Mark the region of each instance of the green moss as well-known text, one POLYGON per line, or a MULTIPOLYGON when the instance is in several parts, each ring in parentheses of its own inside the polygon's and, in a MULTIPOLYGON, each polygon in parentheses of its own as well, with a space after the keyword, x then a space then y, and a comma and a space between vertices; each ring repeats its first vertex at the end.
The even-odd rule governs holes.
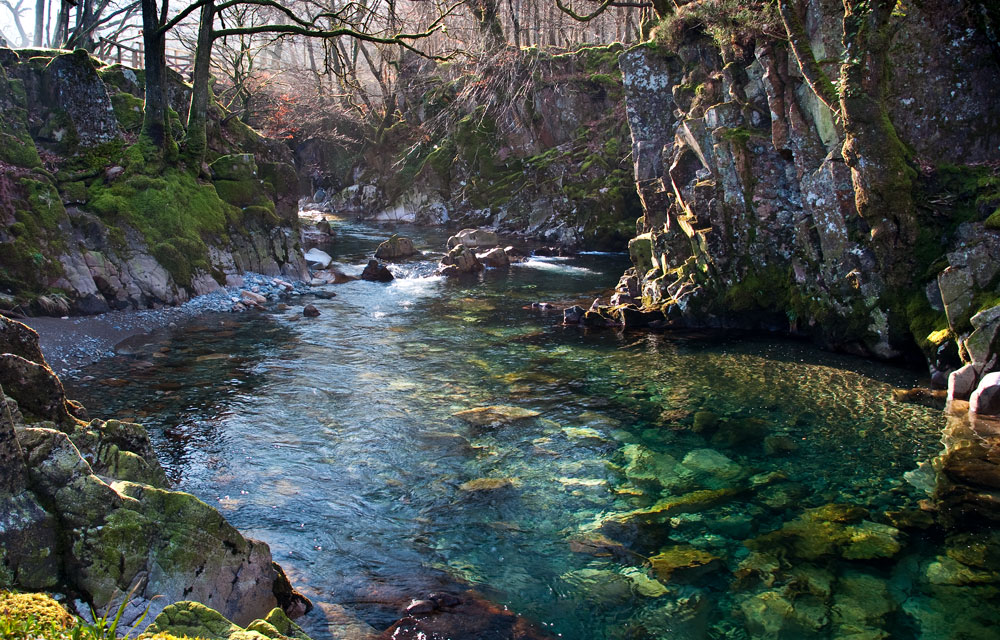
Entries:
POLYGON ((111 99, 117 121, 122 130, 129 132, 137 133, 141 128, 143 117, 143 111, 144 101, 125 91, 113 94, 111 99))
POLYGON ((250 205, 243 209, 243 219, 246 224, 257 226, 272 226, 280 223, 280 218, 276 215, 273 204, 270 206, 250 205))
POLYGON ((31 140, 0 131, 0 161, 20 167, 29 168, 40 166, 41 164, 37 149, 31 140))
POLYGON ((240 213, 221 199, 213 186, 198 183, 193 175, 178 169, 167 169, 155 177, 139 174, 119 179, 110 185, 96 182, 90 186, 87 209, 97 214, 113 229, 124 222, 132 225, 143 234, 157 259, 179 284, 188 285, 195 270, 209 268, 208 251, 205 238, 226 239, 229 226, 242 220, 240 213))
POLYGON ((910 295, 905 306, 905 316, 910 332, 917 344, 927 356, 931 356, 940 343, 951 335, 946 314, 942 311, 936 311, 930 307, 925 294, 917 292, 910 295))
POLYGON ((213 183, 220 199, 232 205, 242 208, 255 205, 267 207, 268 203, 273 213, 274 204, 267 197, 259 180, 252 179, 239 181, 229 180, 217 180, 213 183))
POLYGON ((64 201, 75 203, 85 203, 88 197, 88 192, 86 183, 82 181, 77 181, 66 183, 61 185, 61 189, 64 201))
POLYGON ((735 311, 768 310, 783 311, 788 308, 789 292, 791 286, 790 275, 787 269, 776 266, 768 266, 763 268, 751 267, 743 277, 726 288, 723 295, 725 304, 728 309, 735 311))

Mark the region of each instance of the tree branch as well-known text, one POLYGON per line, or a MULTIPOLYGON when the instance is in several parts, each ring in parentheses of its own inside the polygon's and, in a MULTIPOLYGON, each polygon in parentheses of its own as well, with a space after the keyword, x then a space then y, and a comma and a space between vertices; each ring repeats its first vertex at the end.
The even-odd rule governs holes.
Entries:
POLYGON ((564 13, 568 15, 575 20, 581 22, 588 22, 596 18, 605 12, 609 8, 649 8, 653 7, 653 2, 633 2, 618 0, 604 0, 594 12, 585 15, 577 14, 574 10, 563 3, 562 0, 556 0, 557 7, 564 13))
POLYGON ((813 92, 837 117, 841 117, 840 104, 840 93, 819 64, 816 59, 803 24, 800 18, 796 7, 792 5, 792 0, 778 0, 778 7, 785 29, 792 52, 798 62, 804 79, 813 92))

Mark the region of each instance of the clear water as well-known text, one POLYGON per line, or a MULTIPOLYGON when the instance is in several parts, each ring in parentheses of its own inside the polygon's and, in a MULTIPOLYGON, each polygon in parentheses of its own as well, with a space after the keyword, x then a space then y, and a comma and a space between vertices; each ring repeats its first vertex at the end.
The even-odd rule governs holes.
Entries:
MULTIPOLYGON (((394 229, 414 238, 426 257, 392 267, 398 279, 389 284, 354 282, 330 288, 336 298, 311 300, 323 315, 301 320, 298 307, 268 314, 206 316, 193 325, 131 341, 119 357, 93 365, 67 386, 95 413, 145 423, 176 486, 216 506, 245 534, 264 540, 297 584, 316 600, 342 604, 380 630, 400 617, 400 604, 442 586, 468 585, 565 639, 780 637, 741 605, 750 597, 778 589, 798 567, 787 557, 773 585, 734 578, 749 552, 744 540, 778 529, 807 509, 835 502, 862 505, 878 520, 884 511, 915 507, 925 495, 906 484, 903 474, 937 453, 943 419, 939 411, 891 401, 891 387, 917 384, 915 372, 819 351, 803 343, 773 339, 583 331, 557 326, 560 314, 530 309, 531 302, 589 300, 614 284, 627 262, 621 254, 535 259, 506 271, 451 281, 431 275, 445 237, 424 230, 394 229), (653 546, 635 543, 624 554, 589 554, 569 543, 589 534, 599 519, 722 483, 745 489, 736 497, 673 517, 653 546), (640 450, 684 460, 690 452, 709 450, 725 456, 742 470, 736 479, 683 476, 666 488, 628 478, 629 456, 640 450), (719 556, 723 568, 685 581, 664 581, 667 593, 651 598, 626 580, 659 548, 684 543, 719 556), (489 405, 510 405, 539 412, 537 417, 500 425, 475 426, 453 416, 458 411, 489 405), (697 414, 711 410, 724 437, 694 432, 697 414), (502 489, 477 491, 465 483, 483 478, 509 479, 502 489), (766 435, 795 450, 782 455, 764 450, 766 435)), ((832 591, 818 597, 822 625, 780 624, 781 637, 848 637, 835 606, 853 576, 871 577, 888 588, 889 612, 866 620, 867 637, 919 637, 916 610, 933 610, 948 598, 976 597, 986 612, 996 601, 995 591, 942 592, 919 577, 941 541, 911 535, 894 561, 852 561, 833 556, 807 564, 833 581, 832 591)), ((341 221, 339 238, 328 249, 348 272, 357 271, 388 231, 341 221)), ((924 637, 957 637, 947 621, 936 636, 922 623, 924 637)), ((317 639, 325 633, 316 613, 305 622, 317 639)), ((992 613, 965 638, 989 629, 992 613)))

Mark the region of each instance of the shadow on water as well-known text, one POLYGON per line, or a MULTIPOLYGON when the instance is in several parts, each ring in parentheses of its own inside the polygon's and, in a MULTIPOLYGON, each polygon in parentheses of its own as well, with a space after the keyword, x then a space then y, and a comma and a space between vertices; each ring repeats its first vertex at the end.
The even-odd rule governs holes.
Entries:
MULTIPOLYGON (((282 313, 204 318, 199 324, 134 342, 117 358, 92 366, 70 391, 103 417, 134 417, 147 426, 172 480, 221 510, 237 528, 270 544, 276 560, 317 600, 343 604, 381 630, 399 618, 404 603, 435 590, 473 588, 565 638, 749 637, 747 628, 759 636, 753 598, 799 599, 777 588, 803 566, 828 584, 817 628, 795 627, 802 637, 828 637, 833 631, 831 605, 859 580, 911 580, 887 560, 859 564, 834 555, 803 561, 786 549, 771 577, 735 579, 753 556, 745 542, 794 525, 807 509, 838 502, 860 505, 880 519, 883 511, 915 509, 923 495, 904 482, 903 474, 936 453, 943 419, 936 410, 891 402, 889 389, 918 382, 914 372, 819 351, 801 342, 754 337, 731 340, 717 336, 592 333, 556 326, 560 315, 529 308, 532 302, 586 300, 609 288, 626 265, 622 255, 543 259, 466 279, 447 280, 431 275, 445 237, 410 229, 425 257, 392 266, 398 279, 386 285, 359 281, 333 287, 337 297, 313 300, 321 317, 302 320, 295 309, 282 313), (715 559, 680 581, 644 568, 647 557, 679 548, 715 559), (681 497, 691 504, 650 527, 640 524, 623 538, 609 522, 681 497), (480 422, 454 414, 486 405, 517 416, 480 422)), ((336 241, 335 261, 357 270, 387 231, 343 222, 336 241)), ((901 596, 892 595, 892 613, 866 619, 874 637, 906 637, 901 596)), ((311 613, 308 629, 323 638, 322 619, 311 613)))

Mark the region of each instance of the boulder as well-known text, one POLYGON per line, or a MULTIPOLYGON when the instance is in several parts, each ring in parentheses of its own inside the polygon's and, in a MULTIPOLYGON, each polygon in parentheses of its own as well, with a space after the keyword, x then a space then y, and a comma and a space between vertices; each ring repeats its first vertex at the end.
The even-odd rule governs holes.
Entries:
POLYGON ((20 356, 8 353, 0 356, 0 383, 4 385, 4 390, 16 400, 21 411, 32 419, 51 421, 71 432, 76 423, 76 418, 70 413, 61 381, 46 365, 27 360, 20 356))
POLYGON ((387 267, 375 260, 370 260, 361 274, 360 278, 367 281, 386 282, 392 281, 394 277, 387 267))
POLYGON ((441 259, 438 270, 440 274, 450 276, 480 272, 484 266, 480 263, 472 249, 463 244, 459 244, 450 250, 448 254, 441 259))
POLYGON ((475 592, 469 591, 460 595, 460 600, 456 605, 421 614, 408 615, 384 631, 379 637, 384 640, 414 640, 430 638, 471 638, 484 639, 515 638, 519 640, 544 640, 553 638, 540 627, 513 613, 506 607, 495 604, 475 592))
POLYGON ((257 179, 257 168, 253 154, 231 154, 219 157, 218 159, 211 163, 210 168, 214 179, 219 180, 242 181, 257 179))
POLYGON ((311 269, 326 269, 332 262, 332 257, 325 252, 317 248, 312 248, 304 254, 304 256, 311 269))
POLYGON ((36 363, 46 364, 39 346, 39 338, 37 333, 29 327, 0 315, 0 354, 10 353, 36 363))
POLYGON ((45 68, 42 78, 42 104, 36 106, 46 113, 46 121, 39 133, 40 137, 70 146, 75 143, 85 147, 91 147, 121 138, 121 133, 107 89, 95 70, 94 62, 86 51, 79 49, 74 52, 54 56, 45 68))
POLYGON ((982 415, 1000 415, 1000 372, 992 372, 983 377, 975 391, 971 394, 969 409, 971 413, 982 415))
POLYGON ((417 252, 413 244, 409 238, 393 235, 387 240, 381 243, 377 248, 374 255, 375 258, 381 260, 396 260, 412 256, 417 252))
POLYGON ((968 364, 950 373, 948 380, 948 390, 947 397, 949 402, 953 400, 967 400, 976 388, 976 383, 978 376, 976 368, 973 364, 968 364))
POLYGON ((579 325, 583 320, 586 311, 582 306, 576 305, 563 310, 563 324, 568 325, 579 325))
POLYGON ((312 304, 307 304, 303 309, 303 317, 317 317, 320 315, 320 311, 312 304))
POLYGON ((447 244, 448 249, 452 249, 460 245, 464 245, 471 248, 492 247, 499 245, 499 238, 495 232, 484 229, 473 229, 464 229, 448 239, 447 244))
POLYGON ((150 635, 163 634, 178 638, 187 637, 208 640, 264 640, 269 638, 273 640, 309 640, 309 637, 278 608, 272 609, 266 616, 252 621, 243 628, 234 623, 218 612, 200 603, 191 601, 181 601, 170 605, 162 610, 145 632, 150 635))
POLYGON ((484 253, 475 255, 485 268, 506 268, 510 266, 510 261, 504 249, 498 248, 494 248, 484 253))

